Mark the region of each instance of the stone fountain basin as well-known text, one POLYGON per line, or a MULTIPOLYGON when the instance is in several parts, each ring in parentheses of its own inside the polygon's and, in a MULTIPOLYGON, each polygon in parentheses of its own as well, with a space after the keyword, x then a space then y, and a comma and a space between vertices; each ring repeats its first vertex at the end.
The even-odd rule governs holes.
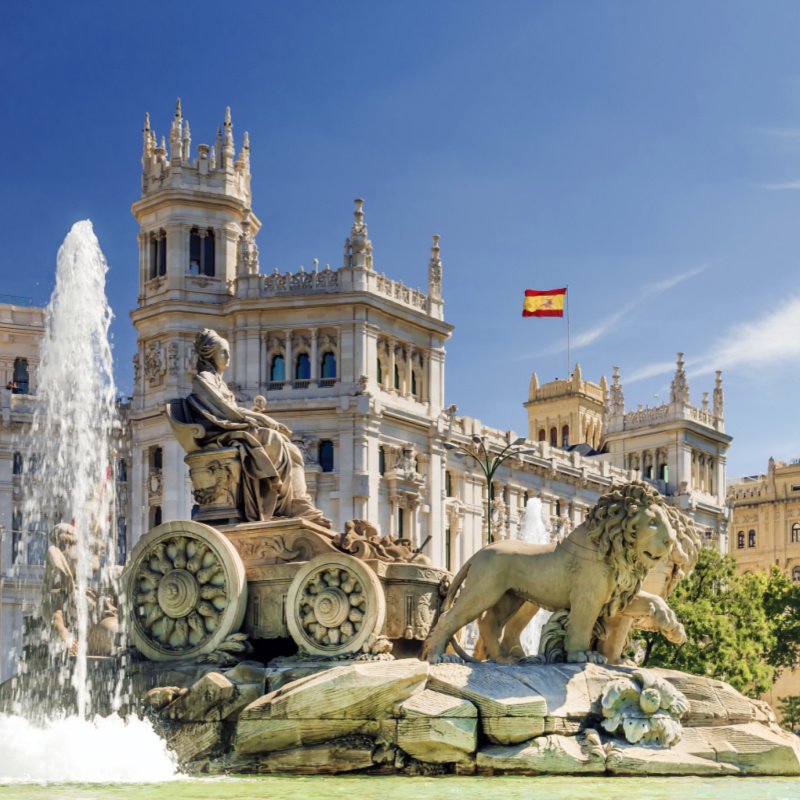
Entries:
POLYGON ((420 774, 454 774, 789 775, 800 775, 800 739, 780 728, 767 704, 746 697, 724 682, 669 670, 652 670, 682 692, 688 701, 681 740, 671 747, 633 745, 602 730, 600 700, 608 683, 632 675, 632 668, 585 665, 428 664, 412 658, 394 661, 318 662, 286 659, 268 666, 247 661, 228 671, 208 667, 143 664, 136 679, 142 692, 155 685, 147 697, 161 729, 186 770, 196 772, 331 774, 345 772, 420 774))

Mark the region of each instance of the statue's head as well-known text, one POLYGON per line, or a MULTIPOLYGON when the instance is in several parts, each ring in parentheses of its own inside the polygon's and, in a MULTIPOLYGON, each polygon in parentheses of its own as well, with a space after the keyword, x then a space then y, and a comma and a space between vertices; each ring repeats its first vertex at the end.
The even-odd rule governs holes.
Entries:
POLYGON ((194 346, 197 355, 196 368, 197 372, 209 371, 221 374, 229 364, 230 358, 229 345, 227 341, 214 330, 204 328, 196 336, 194 346))

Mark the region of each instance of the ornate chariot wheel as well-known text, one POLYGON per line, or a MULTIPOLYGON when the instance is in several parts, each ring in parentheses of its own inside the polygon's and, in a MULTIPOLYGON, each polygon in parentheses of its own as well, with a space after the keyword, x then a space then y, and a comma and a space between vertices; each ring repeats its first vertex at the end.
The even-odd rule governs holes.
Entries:
POLYGON ((346 554, 331 553, 317 556, 305 564, 296 574, 288 590, 286 601, 286 620, 291 635, 298 647, 312 655, 321 656, 339 656, 359 652, 373 634, 381 634, 385 619, 385 601, 383 588, 376 574, 364 563, 346 554))
POLYGON ((135 546, 125 571, 124 583, 130 611, 128 629, 132 642, 143 655, 154 661, 183 659, 213 652, 229 635, 238 631, 243 621, 247 602, 247 586, 244 567, 238 553, 225 536, 213 528, 194 521, 166 522, 150 530, 135 546))

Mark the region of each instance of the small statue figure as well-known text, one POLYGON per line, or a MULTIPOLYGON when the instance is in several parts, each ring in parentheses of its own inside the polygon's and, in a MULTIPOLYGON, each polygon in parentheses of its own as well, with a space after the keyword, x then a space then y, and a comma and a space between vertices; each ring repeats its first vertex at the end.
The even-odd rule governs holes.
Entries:
POLYGON ((196 338, 194 347, 197 354, 197 373, 193 379, 192 392, 185 404, 193 422, 204 431, 197 442, 201 450, 230 447, 238 448, 241 461, 242 513, 247 521, 265 521, 274 516, 303 518, 329 528, 331 522, 313 504, 307 492, 302 454, 289 438, 291 433, 287 427, 262 412, 267 403, 262 396, 257 397, 252 410, 240 406, 222 376, 230 361, 229 343, 212 329, 202 329, 196 338))
MULTIPOLYGON (((50 535, 51 543, 47 551, 42 589, 42 617, 56 632, 63 647, 72 656, 78 651, 76 595, 77 538, 74 526, 65 523, 58 523, 50 535)), ((117 608, 108 596, 98 593, 94 587, 86 587, 86 597, 89 615, 89 625, 87 633, 87 654, 94 656, 105 656, 113 654, 118 630, 117 608)), ((94 539, 90 575, 96 581, 100 571, 100 558, 102 554, 102 544, 99 539, 94 539)))

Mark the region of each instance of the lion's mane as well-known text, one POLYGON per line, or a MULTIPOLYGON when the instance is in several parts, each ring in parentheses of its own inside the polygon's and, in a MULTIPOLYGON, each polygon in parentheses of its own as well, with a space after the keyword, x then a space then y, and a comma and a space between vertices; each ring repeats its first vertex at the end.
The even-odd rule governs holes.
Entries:
POLYGON ((586 524, 589 539, 597 548, 599 553, 613 569, 614 575, 612 595, 601 611, 601 619, 611 618, 623 610, 638 593, 649 569, 640 559, 633 525, 637 514, 644 508, 655 506, 664 508, 674 526, 676 515, 686 518, 681 512, 669 506, 661 495, 647 483, 635 481, 616 488, 601 496, 587 517, 586 524))

